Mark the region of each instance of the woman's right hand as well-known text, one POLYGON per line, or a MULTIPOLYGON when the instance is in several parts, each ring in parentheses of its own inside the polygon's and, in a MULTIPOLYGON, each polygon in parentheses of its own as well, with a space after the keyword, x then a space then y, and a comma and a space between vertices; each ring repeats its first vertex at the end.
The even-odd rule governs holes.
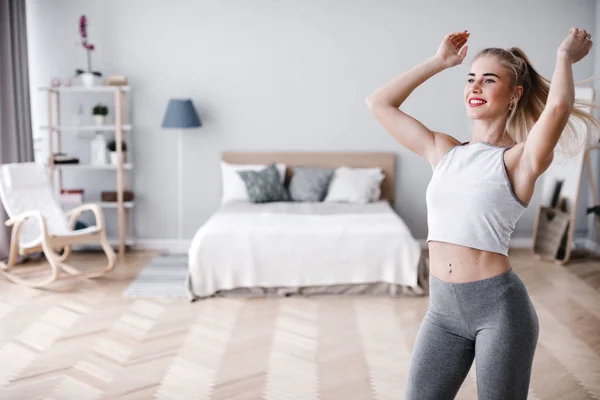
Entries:
POLYGON ((462 63, 467 54, 468 46, 462 47, 466 44, 470 34, 466 31, 449 33, 443 40, 438 49, 436 56, 443 64, 447 68, 453 67, 462 63))

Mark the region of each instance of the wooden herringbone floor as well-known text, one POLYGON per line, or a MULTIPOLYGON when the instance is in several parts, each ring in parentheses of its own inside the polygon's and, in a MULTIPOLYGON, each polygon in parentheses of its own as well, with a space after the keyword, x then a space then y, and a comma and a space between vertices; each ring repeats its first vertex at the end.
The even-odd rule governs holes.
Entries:
MULTIPOLYGON (((151 253, 131 253, 116 272, 100 280, 57 284, 52 290, 31 290, 0 280, 0 399, 223 399, 313 399, 332 400, 401 399, 415 336, 428 304, 428 298, 292 298, 256 300, 218 299, 190 303, 180 299, 135 299, 123 297, 124 289, 151 257, 151 253)), ((531 384, 530 399, 600 399, 600 293, 594 283, 600 273, 600 260, 579 260, 567 267, 534 261, 526 251, 511 254, 515 270, 526 284, 538 312, 541 328, 531 384)), ((476 380, 472 369, 457 399, 476 399, 476 380)), ((80 261, 92 266, 102 259, 95 255, 78 255, 80 261)))

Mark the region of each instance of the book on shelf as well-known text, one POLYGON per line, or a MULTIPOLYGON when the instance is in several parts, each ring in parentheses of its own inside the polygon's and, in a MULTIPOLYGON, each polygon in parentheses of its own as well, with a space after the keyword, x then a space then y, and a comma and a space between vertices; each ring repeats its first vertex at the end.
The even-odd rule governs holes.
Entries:
POLYGON ((71 156, 69 156, 64 153, 55 153, 53 156, 53 160, 54 164, 79 164, 79 158, 71 156))
POLYGON ((63 205, 79 205, 83 204, 83 200, 84 190, 82 189, 61 189, 59 197, 60 201, 63 205))
MULTIPOLYGON (((117 192, 115 191, 103 191, 101 194, 101 200, 104 202, 116 202, 117 200, 117 192)), ((123 194, 124 200, 129 202, 134 200, 134 195, 132 191, 124 190, 123 194)))

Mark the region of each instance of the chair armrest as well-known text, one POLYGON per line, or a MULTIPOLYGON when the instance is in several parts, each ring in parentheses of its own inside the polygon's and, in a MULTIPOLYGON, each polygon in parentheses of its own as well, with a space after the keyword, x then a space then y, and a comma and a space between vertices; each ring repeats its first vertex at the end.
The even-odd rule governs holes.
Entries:
POLYGON ((46 222, 44 217, 40 211, 28 211, 22 213, 7 220, 5 223, 6 226, 10 226, 22 223, 29 218, 34 218, 38 219, 44 229, 46 228, 46 222))
POLYGON ((41 234, 44 242, 48 236, 48 233, 46 219, 40 211, 28 211, 20 214, 6 221, 5 224, 7 226, 14 226, 12 229, 12 237, 11 241, 15 243, 18 240, 22 226, 26 221, 27 219, 32 218, 37 219, 39 224, 41 234))
POLYGON ((65 213, 70 219, 72 230, 74 227, 76 220, 83 212, 88 211, 92 211, 95 217, 96 224, 100 229, 104 229, 104 218, 103 213, 100 207, 96 204, 90 204, 84 204, 70 210, 65 213))

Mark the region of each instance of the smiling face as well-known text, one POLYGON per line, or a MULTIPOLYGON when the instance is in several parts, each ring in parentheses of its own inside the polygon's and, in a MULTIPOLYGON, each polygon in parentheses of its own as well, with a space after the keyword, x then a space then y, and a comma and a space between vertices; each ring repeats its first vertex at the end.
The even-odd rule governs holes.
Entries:
POLYGON ((482 56, 475 60, 467 77, 467 82, 465 86, 464 93, 465 102, 467 110, 467 116, 472 119, 487 119, 506 118, 509 111, 509 105, 511 101, 516 102, 521 93, 520 88, 514 88, 513 80, 510 75, 510 69, 503 67, 495 56, 482 56))

